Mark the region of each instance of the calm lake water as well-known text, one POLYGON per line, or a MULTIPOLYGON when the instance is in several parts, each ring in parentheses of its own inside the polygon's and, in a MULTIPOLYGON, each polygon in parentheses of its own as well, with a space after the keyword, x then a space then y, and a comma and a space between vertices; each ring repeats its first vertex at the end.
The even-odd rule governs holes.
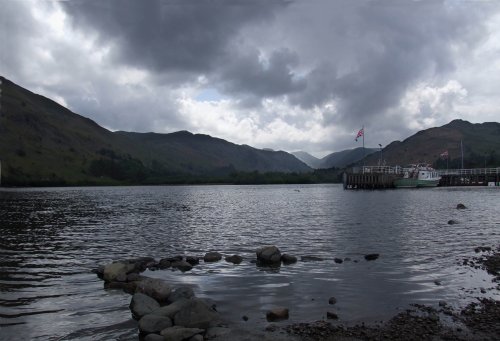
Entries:
POLYGON ((222 262, 200 265, 185 273, 170 270, 146 271, 145 275, 166 279, 174 285, 190 285, 198 296, 214 299, 222 316, 241 327, 263 328, 266 324, 264 311, 275 306, 290 307, 290 322, 324 320, 327 310, 337 312, 340 324, 387 319, 413 303, 435 304, 442 299, 458 307, 471 299, 495 293, 480 294, 479 287, 494 287, 490 277, 482 271, 461 266, 461 258, 474 255, 474 247, 500 245, 500 190, 496 188, 446 188, 376 191, 345 191, 338 185, 290 185, 286 186, 221 186, 7 189, 0 189, 0 339, 83 340, 137 340, 136 322, 132 321, 128 306, 131 297, 120 290, 104 290, 102 281, 89 271, 100 264, 123 258, 146 256, 161 258, 180 254, 201 256, 208 251, 242 255, 246 259, 240 266, 222 262), (325 261, 301 262, 274 270, 259 268, 250 263, 258 246, 276 244, 282 251, 299 257, 308 255, 322 257, 325 261), (367 263, 362 256, 369 253, 381 253, 378 260, 367 263), (338 302, 334 307, 327 304, 330 296, 335 296, 338 302), (340 264, 333 262, 334 257, 353 259, 340 264), (456 205, 461 202, 468 206, 467 210, 457 210, 456 205), (447 225, 449 219, 460 221, 458 225, 447 225), (248 322, 241 321, 244 314, 250 318, 248 322))

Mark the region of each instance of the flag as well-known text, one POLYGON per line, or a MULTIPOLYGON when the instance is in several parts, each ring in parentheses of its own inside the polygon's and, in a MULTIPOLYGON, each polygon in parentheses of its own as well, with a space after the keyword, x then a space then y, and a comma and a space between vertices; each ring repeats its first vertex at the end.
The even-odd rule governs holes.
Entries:
POLYGON ((447 150, 442 153, 440 155, 441 158, 447 158, 448 156, 448 151, 447 150))
POLYGON ((359 130, 355 139, 356 143, 358 139, 358 138, 364 135, 364 128, 363 128, 359 130))

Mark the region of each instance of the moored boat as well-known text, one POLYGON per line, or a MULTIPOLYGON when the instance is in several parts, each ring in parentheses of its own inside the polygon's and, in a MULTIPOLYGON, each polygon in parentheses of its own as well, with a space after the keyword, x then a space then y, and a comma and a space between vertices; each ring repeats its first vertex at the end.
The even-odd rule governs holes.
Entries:
POLYGON ((409 167, 403 169, 403 177, 395 180, 393 185, 397 188, 406 188, 429 187, 436 187, 439 183, 441 177, 430 165, 422 164, 412 165, 409 167))

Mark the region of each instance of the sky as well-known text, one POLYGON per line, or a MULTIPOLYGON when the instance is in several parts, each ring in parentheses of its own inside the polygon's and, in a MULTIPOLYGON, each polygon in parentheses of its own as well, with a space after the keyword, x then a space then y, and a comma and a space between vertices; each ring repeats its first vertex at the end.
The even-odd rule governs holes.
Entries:
POLYGON ((332 152, 361 146, 361 140, 355 142, 356 133, 364 126, 366 147, 373 147, 404 139, 420 130, 445 124, 454 119, 464 119, 476 123, 500 121, 500 1, 310 0, 76 0, 61 1, 0 0, 0 74, 22 86, 48 97, 111 130, 166 133, 183 130, 215 136, 235 143, 292 152, 302 150, 320 157, 332 152))

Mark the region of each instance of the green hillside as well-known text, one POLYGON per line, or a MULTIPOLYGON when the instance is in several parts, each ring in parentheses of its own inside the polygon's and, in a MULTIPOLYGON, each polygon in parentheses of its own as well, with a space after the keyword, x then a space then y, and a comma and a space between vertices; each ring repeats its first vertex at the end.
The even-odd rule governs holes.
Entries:
MULTIPOLYGON (((404 165, 418 163, 430 163, 436 168, 447 168, 447 160, 439 156, 447 150, 449 154, 448 168, 461 168, 461 143, 463 144, 464 158, 464 168, 489 167, 500 167, 500 123, 490 122, 475 124, 461 120, 454 120, 446 125, 421 131, 403 141, 394 141, 382 150, 382 156, 388 165, 404 165)), ((377 165, 380 155, 376 153, 367 157, 365 161, 366 165, 377 165)))
POLYGON ((310 168, 290 154, 283 152, 264 151, 247 146, 241 146, 205 135, 196 135, 186 132, 167 134, 112 132, 101 127, 91 120, 74 113, 48 98, 35 94, 0 76, 1 84, 0 121, 0 159, 2 163, 2 185, 74 185, 97 184, 142 183, 162 183, 188 176, 228 175, 234 171, 245 172, 308 172, 310 168))

